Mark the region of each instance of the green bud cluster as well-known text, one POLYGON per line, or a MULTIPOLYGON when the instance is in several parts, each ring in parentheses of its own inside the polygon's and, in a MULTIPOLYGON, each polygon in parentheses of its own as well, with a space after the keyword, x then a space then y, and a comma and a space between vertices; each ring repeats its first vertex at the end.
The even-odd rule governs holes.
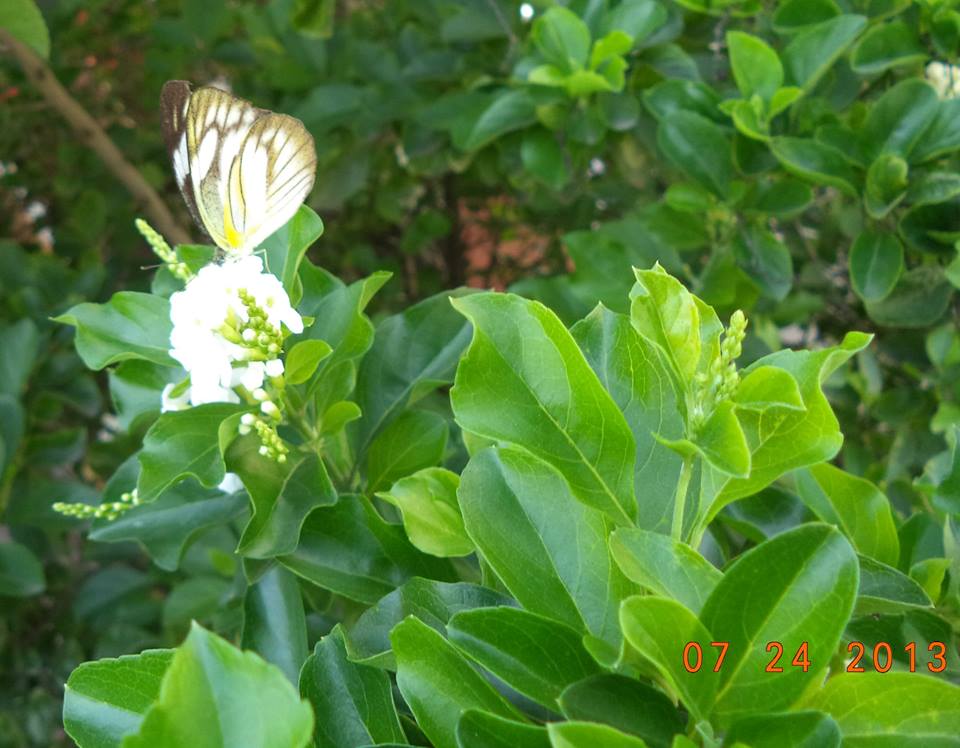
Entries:
MULTIPOLYGON (((286 463, 289 449, 278 433, 275 424, 268 423, 263 419, 251 413, 247 413, 242 416, 239 430, 241 434, 247 434, 254 430, 260 439, 261 445, 258 451, 262 455, 280 464, 286 463)), ((272 420, 279 421, 279 410, 276 416, 271 416, 272 420)))
POLYGON ((63 515, 79 519, 103 518, 111 521, 116 519, 125 512, 142 503, 136 488, 131 491, 122 493, 119 501, 102 503, 94 506, 81 503, 73 503, 57 502, 52 505, 53 510, 63 515))
POLYGON ((164 238, 143 219, 137 218, 134 223, 137 229, 152 248, 154 252, 169 269, 172 274, 179 279, 186 282, 192 278, 192 273, 187 265, 179 260, 176 253, 169 245, 164 238))
POLYGON ((732 396, 740 381, 736 361, 742 353, 742 345, 747 325, 747 320, 742 310, 736 310, 732 315, 721 342, 719 355, 711 361, 708 372, 698 372, 694 379, 692 390, 691 426, 693 432, 698 431, 715 407, 732 396))
POLYGON ((247 311, 248 319, 242 326, 237 329, 240 339, 240 344, 252 350, 255 354, 252 358, 256 360, 270 360, 278 358, 282 349, 283 341, 282 331, 269 322, 266 312, 246 289, 239 289, 238 294, 247 311))

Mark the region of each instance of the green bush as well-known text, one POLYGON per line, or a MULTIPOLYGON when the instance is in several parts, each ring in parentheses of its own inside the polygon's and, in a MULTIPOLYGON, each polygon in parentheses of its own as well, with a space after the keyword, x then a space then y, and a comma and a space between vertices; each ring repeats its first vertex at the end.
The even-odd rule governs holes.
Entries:
MULTIPOLYGON (((4 140, 16 145, 19 183, 51 199, 59 259, 1 244, 2 460, 0 594, 19 598, 5 609, 0 710, 14 745, 49 744, 59 680, 79 663, 66 684, 62 724, 78 745, 535 746, 953 744, 960 721, 957 652, 960 605, 957 306, 960 112, 952 67, 960 49, 960 10, 947 0, 615 1, 522 4, 503 0, 399 0, 385 4, 294 1, 262 5, 130 4, 79 24, 74 5, 44 8, 53 36, 51 69, 62 77, 84 53, 103 58, 148 39, 142 67, 120 80, 116 101, 141 124, 109 132, 151 183, 177 200, 153 111, 164 79, 225 77, 252 102, 300 117, 318 142, 318 185, 290 225, 267 242, 266 261, 309 326, 285 339, 284 463, 258 452, 274 438, 237 431, 252 403, 211 403, 160 414, 161 391, 185 378, 170 355, 170 296, 184 285, 163 267, 151 279, 132 224, 137 208, 88 152, 27 105, 0 112, 4 140), (56 178, 24 145, 31 131, 62 142, 56 178), (101 514, 81 537, 51 505, 76 501, 75 515, 101 514), (107 374, 107 402, 80 363, 107 374), (92 22, 122 42, 112 46, 85 30, 92 22), (240 491, 217 490, 228 471, 241 477, 240 491), (52 606, 56 615, 35 634, 33 624, 52 606), (80 360, 67 350, 69 324, 80 360)), ((0 25, 43 52, 46 27, 0 14, 0 25)), ((15 68, 0 68, 0 80, 35 96, 15 68)), ((185 244, 176 250, 196 270, 209 253, 185 244)), ((111 104, 85 101, 103 119, 111 104)))

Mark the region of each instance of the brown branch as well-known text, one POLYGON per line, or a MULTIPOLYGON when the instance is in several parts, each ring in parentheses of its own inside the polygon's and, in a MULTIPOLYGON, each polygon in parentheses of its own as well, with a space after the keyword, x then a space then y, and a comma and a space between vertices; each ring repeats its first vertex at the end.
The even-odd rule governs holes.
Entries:
POLYGON ((121 152, 97 123, 60 83, 46 64, 34 51, 14 37, 9 31, 0 28, 0 42, 5 50, 15 59, 28 79, 41 93, 49 104, 61 114, 82 142, 96 152, 108 169, 128 190, 155 228, 174 244, 190 243, 191 239, 186 230, 179 224, 156 192, 145 180, 138 170, 126 160, 121 152))

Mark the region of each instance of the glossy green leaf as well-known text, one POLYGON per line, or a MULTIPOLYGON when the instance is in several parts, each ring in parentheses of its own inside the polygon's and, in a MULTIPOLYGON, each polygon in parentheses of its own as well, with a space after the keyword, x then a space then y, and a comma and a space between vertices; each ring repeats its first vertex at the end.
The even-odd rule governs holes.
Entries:
POLYGON ((957 116, 960 112, 960 99, 953 99, 940 102, 935 116, 921 139, 916 145, 911 155, 913 163, 921 163, 931 160, 960 149, 960 121, 957 116))
POLYGON ((860 180, 853 168, 845 159, 842 153, 835 148, 811 139, 783 136, 772 139, 771 150, 787 171, 811 182, 832 186, 849 195, 856 195, 856 186, 860 180))
POLYGON ((285 566, 314 584, 363 603, 372 604, 413 576, 423 576, 446 581, 452 581, 453 573, 448 562, 422 554, 409 543, 402 528, 385 522, 364 497, 342 496, 334 506, 317 508, 307 517, 300 534, 300 541, 293 553, 277 558, 285 566))
POLYGON ((550 739, 550 743, 553 748, 590 748, 601 745, 607 748, 646 748, 646 743, 640 738, 623 733, 609 726, 585 722, 577 722, 569 721, 548 723, 547 729, 550 739))
MULTIPOLYGON (((620 621, 626 641, 634 649, 650 661, 696 719, 704 719, 710 711, 722 676, 714 672, 715 654, 719 651, 710 646, 710 641, 718 641, 692 612, 674 600, 652 596, 634 596, 624 601, 620 613, 620 621), (691 642, 697 643, 703 653, 702 665, 695 673, 684 668, 683 652, 691 642)), ((691 648, 687 661, 691 667, 696 667, 697 657, 691 648)))
POLYGON ((31 48, 42 58, 48 59, 50 52, 50 37, 44 18, 36 4, 33 0, 12 0, 0 9, 0 27, 8 31, 13 37, 31 48))
POLYGON ((474 547, 465 530, 457 501, 456 492, 459 485, 459 476, 442 468, 426 468, 395 482, 389 491, 378 493, 378 497, 400 508, 406 533, 415 547, 426 553, 438 556, 464 556, 473 552, 474 547))
POLYGON ((521 159, 525 170, 538 180, 554 190, 560 190, 566 185, 570 178, 569 170, 566 164, 563 151, 554 134, 548 131, 538 129, 525 132, 521 147, 521 159))
POLYGON ((160 686, 159 697, 146 713, 138 731, 124 739, 122 748, 171 748, 188 744, 197 748, 217 748, 240 745, 285 748, 299 748, 308 744, 312 733, 314 720, 309 704, 300 700, 297 692, 278 669, 266 663, 255 654, 243 652, 195 624, 186 640, 175 652, 160 686), (269 720, 262 719, 264 714, 271 715, 269 720))
POLYGON ((867 748, 898 745, 913 748, 954 745, 960 729, 960 688, 937 677, 904 673, 868 673, 842 674, 830 679, 823 689, 812 694, 805 705, 829 713, 839 725, 845 745, 867 748))
POLYGON ((141 470, 137 486, 140 499, 145 502, 152 501, 177 481, 188 476, 196 478, 202 485, 209 488, 217 485, 224 479, 225 467, 219 441, 221 426, 226 420, 242 411, 243 406, 227 403, 210 403, 180 411, 172 411, 162 414, 145 435, 142 449, 139 454, 141 470))
POLYGON ((238 552, 249 558, 268 558, 292 552, 296 548, 302 527, 308 515, 316 508, 336 504, 337 496, 323 463, 316 454, 291 453, 284 465, 260 453, 261 441, 255 433, 237 439, 227 451, 226 462, 228 469, 240 477, 251 499, 252 515, 241 536, 238 546, 238 552))
POLYGON ((447 419, 435 412, 423 410, 406 411, 387 425, 372 442, 367 454, 367 479, 369 490, 376 491, 387 488, 394 481, 422 469, 437 465, 441 460, 447 445, 448 431, 447 419))
POLYGON ((247 589, 243 603, 244 619, 241 641, 243 649, 253 649, 267 661, 278 667, 293 684, 298 684, 300 669, 308 655, 306 621, 298 580, 291 573, 279 565, 275 565, 247 589))
POLYGON ((638 736, 653 748, 668 748, 674 734, 684 732, 684 723, 676 706, 663 692, 634 678, 613 674, 604 674, 591 677, 570 686, 561 695, 559 701, 563 715, 573 720, 607 724, 621 731, 638 736))
POLYGON ((758 366, 742 377, 731 399, 737 409, 762 412, 769 410, 779 410, 802 411, 806 409, 796 379, 787 371, 771 366, 758 366))
POLYGON ((455 140, 457 146, 467 151, 476 151, 505 134, 532 124, 536 121, 536 102, 525 89, 505 89, 496 93, 485 108, 472 122, 463 137, 455 140))
POLYGON ((933 121, 939 107, 939 101, 933 86, 920 79, 906 79, 886 91, 871 108, 861 136, 866 158, 871 161, 882 153, 893 153, 909 160, 913 150, 933 121))
POLYGON ((464 470, 458 494, 466 528, 480 552, 509 590, 525 608, 594 635, 612 644, 618 644, 620 635, 616 618, 619 601, 631 589, 607 553, 606 540, 612 524, 604 515, 576 501, 559 473, 530 454, 515 448, 490 448, 475 455, 464 470))
POLYGON ((551 748, 546 728, 509 719, 478 709, 467 709, 457 723, 456 736, 458 748, 551 748))
POLYGON ((677 111, 670 117, 661 121, 657 131, 657 142, 659 147, 673 164, 689 176, 722 198, 728 195, 733 174, 733 166, 730 143, 720 127, 704 117, 692 111, 677 111))
POLYGON ((864 479, 845 472, 827 463, 794 472, 799 497, 821 520, 838 526, 850 540, 858 551, 886 564, 895 565, 899 559, 900 551, 897 531, 889 501, 873 484, 864 479))
POLYGON ((772 18, 773 28, 778 32, 784 34, 793 33, 818 24, 840 15, 840 9, 834 0, 787 0, 778 3, 772 18))
POLYGON ((509 294, 485 293, 453 300, 454 306, 474 324, 474 339, 458 367, 451 400, 458 423, 466 430, 489 439, 520 445, 559 470, 570 484, 575 496, 586 504, 600 509, 622 523, 636 516, 636 501, 633 494, 633 463, 636 449, 632 434, 620 410, 590 368, 569 332, 555 315, 543 305, 509 294))
POLYGON ((691 547, 662 534, 633 528, 622 528, 615 531, 610 538, 611 553, 622 571, 629 579, 657 595, 678 601, 694 613, 698 613, 723 574, 691 547))
POLYGON ((137 292, 118 292, 105 304, 83 303, 75 306, 53 320, 76 327, 75 344, 79 355, 89 368, 99 370, 111 364, 130 359, 142 359, 166 366, 176 365, 169 354, 171 327, 169 301, 163 297, 137 292))
POLYGON ((800 31, 783 51, 782 58, 789 81, 807 90, 812 90, 817 83, 854 41, 866 24, 866 18, 858 15, 839 15, 800 31))
POLYGON ((568 72, 582 68, 586 65, 591 43, 590 31, 587 26, 575 13, 561 6, 554 6, 536 20, 531 31, 532 39, 541 55, 549 62, 568 72))
POLYGON ((45 590, 44 572, 41 562, 31 550, 20 543, 10 541, 0 542, 0 597, 28 597, 39 594, 45 590))
POLYGON ((794 274, 793 262, 789 249, 773 232, 757 226, 749 226, 738 232, 733 242, 733 250, 739 266, 757 283, 764 295, 777 301, 781 301, 787 296, 793 284, 794 274))
POLYGON ((837 723, 827 714, 817 711, 799 711, 791 713, 760 715, 739 720, 726 734, 725 739, 730 745, 738 744, 747 745, 753 748, 778 748, 785 745, 798 748, 838 748, 841 744, 841 735, 837 723))
POLYGON ((452 617, 447 626, 447 637, 455 647, 512 688, 548 708, 555 709, 557 699, 565 688, 582 679, 600 672, 600 668, 584 648, 581 634, 566 626, 534 613, 511 607, 491 607, 459 612, 452 617))
POLYGON ((794 703, 825 671, 853 608, 858 581, 858 563, 852 547, 838 531, 824 524, 808 524, 774 537, 740 556, 726 571, 702 609, 701 620, 717 641, 729 642, 729 650, 719 673, 713 713, 721 723, 729 724, 744 716, 785 709, 794 703), (764 649, 773 640, 782 643, 784 653, 783 672, 775 674, 776 688, 772 690, 763 670, 773 656, 764 649), (808 643, 809 671, 789 664, 803 642, 808 643))
POLYGON ((302 204, 292 218, 263 242, 266 269, 278 277, 286 290, 296 302, 301 294, 295 292, 300 264, 308 248, 323 234, 324 224, 320 217, 308 206, 302 204))
POLYGON ((865 556, 860 556, 860 580, 858 592, 857 614, 896 613, 918 608, 933 608, 933 603, 918 583, 892 566, 865 556))
POLYGON ((714 469, 734 477, 744 479, 748 478, 751 472, 751 452, 745 434, 735 413, 736 407, 730 400, 718 404, 704 423, 693 442, 697 450, 714 469))
POLYGON ((726 38, 732 72, 738 88, 745 100, 757 94, 767 103, 783 83, 783 69, 776 52, 758 37, 738 31, 727 31, 726 38))
POLYGON ((389 677, 384 671, 348 660, 342 631, 339 626, 318 642, 313 652, 304 664, 300 677, 300 691, 313 707, 317 725, 313 745, 317 748, 353 748, 370 744, 407 742, 393 702, 389 677))
POLYGON ((849 265, 851 284, 858 295, 866 301, 879 301, 886 297, 894 288, 903 270, 903 248, 898 238, 891 234, 864 232, 858 236, 850 250, 849 265))
POLYGON ((928 54, 919 41, 915 28, 902 21, 895 21, 890 23, 875 26, 862 36, 851 52, 851 65, 855 71, 863 75, 873 75, 895 67, 910 65, 925 60, 928 54))
POLYGON ((896 327, 914 328, 930 326, 939 320, 947 310, 952 293, 951 285, 945 280, 940 269, 929 265, 914 268, 903 272, 893 290, 881 300, 867 303, 866 308, 871 319, 881 324, 896 327))
POLYGON ((397 683, 400 691, 417 720, 419 726, 437 748, 457 748, 456 728, 460 715, 467 709, 479 709, 512 719, 523 719, 522 715, 495 691, 441 635, 414 617, 409 617, 395 627, 390 636, 397 663, 397 683))
POLYGON ((446 634, 446 623, 458 611, 513 604, 510 597, 486 587, 462 582, 448 583, 414 577, 392 592, 386 595, 363 613, 346 635, 346 644, 350 659, 394 670, 396 666, 390 647, 389 633, 393 627, 408 616, 413 616, 442 633, 446 634))
POLYGON ((129 655, 114 659, 104 659, 83 663, 71 673, 64 690, 63 722, 67 734, 82 748, 119 748, 125 736, 136 733, 146 713, 159 696, 162 680, 174 657, 174 650, 148 650, 137 655, 129 655))
POLYGON ((19 398, 26 384, 40 349, 40 333, 33 321, 25 318, 8 325, 0 325, 0 342, 4 355, 0 360, 0 393, 19 398))

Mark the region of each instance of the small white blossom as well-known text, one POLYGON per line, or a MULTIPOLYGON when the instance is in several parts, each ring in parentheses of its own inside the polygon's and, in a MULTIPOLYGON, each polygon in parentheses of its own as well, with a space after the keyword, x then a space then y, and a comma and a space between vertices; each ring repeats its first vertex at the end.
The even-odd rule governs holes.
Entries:
POLYGON ((240 478, 237 474, 228 472, 217 487, 220 490, 226 493, 233 493, 244 489, 244 486, 240 478))
POLYGON ((161 396, 161 412, 176 411, 187 409, 190 405, 190 391, 189 387, 184 389, 179 395, 172 395, 173 390, 178 386, 174 384, 167 384, 163 389, 161 396))
POLYGON ((268 377, 281 377, 284 371, 284 366, 282 361, 278 359, 273 359, 265 363, 265 371, 268 377))

